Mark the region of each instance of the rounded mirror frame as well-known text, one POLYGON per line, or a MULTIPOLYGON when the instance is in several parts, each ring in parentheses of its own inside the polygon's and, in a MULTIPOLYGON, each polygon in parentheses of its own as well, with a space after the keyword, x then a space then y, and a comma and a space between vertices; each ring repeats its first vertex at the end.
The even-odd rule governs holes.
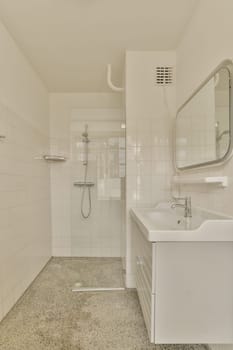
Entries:
POLYGON ((192 94, 178 109, 176 115, 174 128, 173 141, 174 152, 173 153, 173 161, 176 172, 179 172, 187 170, 202 168, 214 166, 224 164, 232 155, 233 143, 232 139, 233 133, 233 91, 232 87, 233 73, 233 61, 230 59, 226 59, 219 64, 208 76, 192 94), (201 163, 194 164, 182 167, 178 167, 176 159, 177 159, 176 154, 176 136, 177 134, 176 130, 177 120, 179 117, 179 113, 206 84, 210 79, 214 77, 217 72, 223 68, 227 69, 229 73, 229 143, 228 148, 224 156, 220 158, 213 160, 201 163))

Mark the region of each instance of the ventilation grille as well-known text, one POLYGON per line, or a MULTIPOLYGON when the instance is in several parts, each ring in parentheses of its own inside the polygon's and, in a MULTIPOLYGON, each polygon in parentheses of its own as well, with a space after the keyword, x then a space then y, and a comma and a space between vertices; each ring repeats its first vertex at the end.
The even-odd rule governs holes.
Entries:
POLYGON ((168 85, 173 83, 173 67, 169 66, 158 66, 160 67, 156 67, 156 85, 168 85))

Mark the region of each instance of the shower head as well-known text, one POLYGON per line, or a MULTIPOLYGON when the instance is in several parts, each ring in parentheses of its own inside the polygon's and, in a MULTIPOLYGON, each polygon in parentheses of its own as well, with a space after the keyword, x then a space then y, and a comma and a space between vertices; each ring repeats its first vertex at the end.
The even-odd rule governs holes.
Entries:
POLYGON ((86 123, 85 128, 85 130, 82 134, 82 138, 83 142, 89 143, 87 142, 89 142, 88 135, 88 126, 86 123))
POLYGON ((82 134, 83 137, 88 137, 88 124, 86 124, 85 127, 85 129, 83 133, 82 134))

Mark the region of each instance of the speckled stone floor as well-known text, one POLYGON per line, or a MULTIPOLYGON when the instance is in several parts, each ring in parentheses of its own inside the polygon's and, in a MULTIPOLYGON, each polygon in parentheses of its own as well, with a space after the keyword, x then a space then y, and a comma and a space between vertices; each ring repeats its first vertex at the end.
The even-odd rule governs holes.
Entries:
POLYGON ((84 286, 109 287, 119 287, 123 285, 120 259, 98 258, 53 258, 10 312, 0 324, 0 350, 7 350, 139 350, 206 350, 206 346, 198 345, 193 346, 185 345, 153 346, 149 343, 137 296, 135 291, 129 290, 115 292, 75 293, 71 291, 74 284, 80 280, 84 286))

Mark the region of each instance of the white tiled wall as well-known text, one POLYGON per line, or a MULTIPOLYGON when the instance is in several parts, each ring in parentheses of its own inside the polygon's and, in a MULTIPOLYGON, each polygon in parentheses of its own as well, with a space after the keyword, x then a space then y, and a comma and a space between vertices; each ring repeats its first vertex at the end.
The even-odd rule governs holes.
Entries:
MULTIPOLYGON (((232 37, 233 33, 232 20, 233 2, 230 0, 225 0, 223 5, 222 1, 215 1, 208 0, 200 2, 189 25, 188 25, 177 50, 177 99, 178 105, 181 105, 198 86, 220 62, 227 58, 233 58, 233 52, 232 37), (221 21, 220 18, 224 18, 224 26, 221 21), (208 26, 206 26, 206 18, 208 18, 208 26), (208 16, 211 10, 212 15, 208 16), (201 55, 197 54, 201 51, 201 55)), ((232 159, 223 166, 219 166, 201 170, 189 171, 188 174, 198 174, 198 176, 229 176, 229 187, 223 189, 213 185, 180 186, 180 190, 182 194, 187 194, 191 195, 193 204, 212 210, 221 212, 226 214, 233 215, 233 207, 232 203, 233 193, 233 161, 232 159)))
POLYGON ((0 141, 0 320, 2 319, 29 285, 47 262, 51 255, 50 206, 49 194, 50 186, 49 166, 43 160, 39 159, 49 148, 48 92, 3 25, 0 23, 0 112, 0 135, 5 135, 5 139, 0 141))
MULTIPOLYGON (((227 58, 233 58, 233 52, 232 37, 233 33, 232 20, 233 4, 232 0, 216 1, 209 0, 200 1, 191 21, 187 27, 182 39, 177 50, 177 98, 178 106, 182 104, 189 96, 220 62, 227 58)), ((180 186, 180 193, 191 195, 193 204, 212 210, 221 212, 229 215, 233 215, 233 206, 232 202, 233 196, 233 158, 223 166, 213 167, 206 169, 188 172, 188 174, 198 174, 198 176, 219 176, 228 176, 229 180, 229 187, 225 188, 221 188, 211 185, 180 186)), ((215 345, 211 344, 210 348, 214 350, 219 350, 232 349, 233 345, 215 345)))
POLYGON ((68 156, 68 161, 64 163, 51 165, 52 209, 53 241, 53 255, 60 256, 121 256, 122 239, 124 227, 122 227, 124 211, 123 213, 124 197, 122 196, 118 200, 103 198, 103 194, 98 193, 98 185, 101 178, 111 180, 114 176, 114 169, 107 164, 105 168, 105 174, 102 174, 103 168, 99 162, 101 158, 104 163, 107 158, 113 155, 108 145, 114 135, 116 127, 120 131, 120 121, 114 124, 110 120, 115 118, 116 112, 122 116, 121 101, 119 94, 52 94, 50 100, 51 112, 51 152, 68 156), (92 190, 92 215, 85 221, 81 216, 80 211, 81 193, 79 188, 73 186, 73 181, 82 181, 84 168, 82 161, 83 156, 81 138, 85 123, 89 124, 90 150, 90 158, 88 176, 88 180, 95 182, 95 186, 92 190))
POLYGON ((156 76, 155 74, 157 66, 171 66, 175 68, 175 52, 127 52, 126 59, 126 138, 127 142, 126 193, 127 239, 126 264, 127 273, 126 280, 128 287, 134 287, 134 278, 131 271, 131 239, 129 209, 135 206, 153 206, 160 201, 170 198, 170 180, 172 171, 171 154, 171 130, 175 104, 175 79, 172 85, 166 87, 156 86, 156 76))
POLYGON ((187 105, 185 105, 179 113, 179 117, 176 121, 177 126, 176 131, 176 158, 178 166, 181 167, 189 166, 193 164, 197 164, 216 159, 216 138, 215 115, 215 94, 214 79, 211 79, 187 105))
POLYGON ((1 199, 0 204, 0 319, 5 315, 29 285, 36 276, 50 256, 50 232, 49 167, 44 160, 38 159, 43 154, 47 153, 49 142, 48 136, 39 131, 11 110, 4 105, 0 105, 0 133, 5 135, 7 139, 0 141, 0 157, 1 161, 0 172, 0 195, 1 199))

